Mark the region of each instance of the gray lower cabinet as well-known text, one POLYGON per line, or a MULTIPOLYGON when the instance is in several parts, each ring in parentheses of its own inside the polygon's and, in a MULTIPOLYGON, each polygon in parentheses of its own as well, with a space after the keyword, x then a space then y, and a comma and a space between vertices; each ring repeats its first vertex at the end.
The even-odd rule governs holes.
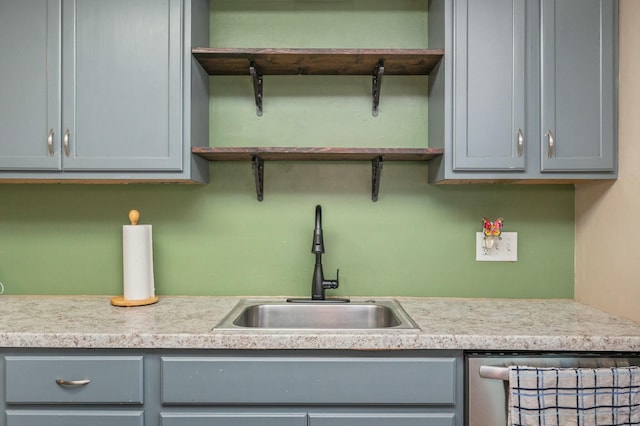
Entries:
POLYGON ((463 420, 462 411, 460 358, 455 354, 440 355, 411 353, 392 354, 319 354, 311 350, 308 354, 292 353, 275 354, 267 351, 257 355, 236 354, 232 356, 161 356, 162 426, 194 425, 252 426, 256 425, 361 426, 460 426, 463 420))
POLYGON ((186 14, 208 12, 208 2, 195 0, 113 0, 26 0, 2 2, 0 9, 0 53, 2 57, 0 87, 0 179, 23 179, 203 180, 205 164, 191 157, 190 150, 198 137, 203 145, 208 143, 208 121, 199 119, 208 111, 207 77, 191 61, 191 46, 208 42, 208 23, 200 24, 201 19, 183 19, 186 14))
POLYGON ((463 426, 463 370, 462 353, 458 351, 389 351, 375 352, 327 351, 267 351, 133 350, 82 350, 25 349, 4 351, 0 373, 3 384, 0 388, 1 426, 78 426, 82 425, 113 426, 334 426, 463 426))
POLYGON ((79 411, 57 410, 7 410, 6 414, 7 426, 113 426, 143 426, 144 422, 143 411, 138 411, 117 412, 101 411, 79 411))
POLYGON ((444 122, 430 127, 430 147, 445 147, 444 157, 431 162, 430 181, 503 181, 578 182, 582 180, 617 178, 617 55, 618 1, 613 0, 456 0, 444 5, 445 23, 440 32, 449 55, 436 73, 431 76, 429 113, 444 122))
POLYGON ((457 424, 454 414, 448 413, 433 414, 427 413, 370 413, 363 412, 359 413, 333 413, 329 414, 309 413, 309 426, 415 426, 455 426, 457 424))
POLYGON ((307 426, 307 416, 305 412, 291 413, 271 413, 267 412, 247 413, 246 410, 239 410, 234 413, 174 413, 170 414, 166 413, 161 413, 161 426, 208 426, 212 425, 221 426, 307 426))

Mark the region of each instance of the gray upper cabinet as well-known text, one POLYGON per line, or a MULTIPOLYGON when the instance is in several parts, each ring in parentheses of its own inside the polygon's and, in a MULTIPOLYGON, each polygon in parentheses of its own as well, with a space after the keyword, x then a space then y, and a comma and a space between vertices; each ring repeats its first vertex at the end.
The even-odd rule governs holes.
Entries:
POLYGON ((454 77, 455 85, 453 155, 453 169, 457 171, 474 170, 524 170, 524 139, 526 135, 525 108, 525 55, 526 51, 525 36, 525 0, 458 0, 455 9, 455 22, 456 32, 454 53, 455 57, 454 77))
POLYGON ((542 145, 541 168, 543 172, 600 171, 615 171, 615 146, 617 122, 615 118, 616 102, 616 62, 617 7, 613 0, 542 0, 542 36, 541 123, 542 145))
POLYGON ((55 149, 53 143, 59 138, 60 116, 59 98, 60 86, 60 0, 0 1, 0 52, 2 56, 0 63, 0 170, 21 169, 58 170, 61 164, 60 156, 50 155, 55 149))
POLYGON ((191 60, 192 43, 200 44, 208 42, 208 23, 199 25, 199 20, 185 19, 193 12, 192 7, 199 8, 198 14, 208 10, 207 1, 173 0, 110 0, 40 0, 11 1, 1 4, 0 51, 4 58, 12 58, 1 65, 2 76, 11 76, 0 80, 0 88, 3 92, 0 108, 9 112, 0 116, 0 179, 78 179, 206 181, 207 163, 191 157, 191 147, 195 144, 208 144, 208 120, 200 120, 208 109, 208 78, 191 60), (19 99, 16 105, 6 99, 19 99))
POLYGON ((613 179, 617 177, 617 52, 618 0, 456 0, 442 5, 444 23, 441 28, 430 29, 430 43, 434 34, 448 53, 438 71, 430 75, 429 126, 430 147, 444 148, 444 156, 431 162, 429 173, 432 182, 508 182, 529 181, 568 183, 597 179, 613 179))
POLYGON ((181 118, 181 0, 63 0, 63 25, 62 42, 63 58, 62 139, 62 161, 64 169, 85 170, 182 170, 181 118))

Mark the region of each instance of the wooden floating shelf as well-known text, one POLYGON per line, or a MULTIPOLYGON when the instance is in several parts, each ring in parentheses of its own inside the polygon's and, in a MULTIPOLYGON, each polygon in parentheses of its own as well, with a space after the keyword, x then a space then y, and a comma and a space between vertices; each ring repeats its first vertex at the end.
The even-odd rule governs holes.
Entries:
POLYGON ((299 49, 247 48, 243 49, 227 48, 193 48, 192 54, 210 75, 250 75, 253 80, 256 114, 261 117, 263 113, 263 75, 365 75, 372 76, 372 115, 377 117, 383 75, 428 75, 444 55, 444 49, 299 49))
POLYGON ((384 60, 384 75, 428 75, 444 55, 444 49, 341 49, 243 48, 193 48, 192 54, 210 75, 250 75, 249 63, 253 62, 262 75, 372 75, 378 63, 384 60))
POLYGON ((382 169, 384 160, 393 161, 428 161, 443 154, 443 149, 437 148, 336 148, 270 147, 194 147, 191 152, 210 161, 251 161, 254 172, 257 199, 262 202, 264 195, 264 160, 275 161, 370 161, 372 169, 371 196, 374 202, 378 200, 378 196, 382 169))
POLYGON ((371 161, 381 157, 387 161, 428 161, 443 154, 443 149, 439 148, 342 148, 312 147, 308 148, 296 147, 193 147, 192 153, 211 161, 251 161, 256 156, 269 161, 312 161, 316 160, 327 161, 371 161))

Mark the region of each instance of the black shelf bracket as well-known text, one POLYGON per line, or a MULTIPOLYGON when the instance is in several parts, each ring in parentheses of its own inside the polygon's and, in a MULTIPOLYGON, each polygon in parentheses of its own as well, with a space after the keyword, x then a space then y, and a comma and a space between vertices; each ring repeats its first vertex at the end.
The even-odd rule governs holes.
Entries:
POLYGON ((261 202, 264 197, 264 160, 260 157, 255 154, 252 158, 252 166, 254 174, 256 191, 257 200, 261 202))
MULTIPOLYGON (((258 155, 252 155, 251 160, 255 183, 256 196, 258 201, 262 202, 264 198, 264 178, 265 160, 258 155)), ((371 198, 373 202, 377 202, 378 200, 383 164, 383 156, 377 156, 371 160, 372 172, 371 198)))
POLYGON ((263 112, 262 100, 263 96, 263 76, 256 67, 255 61, 251 60, 249 68, 251 76, 253 81, 254 93, 256 108, 256 112, 257 116, 262 116, 263 112))
POLYGON ((380 97, 381 86, 382 80, 384 73, 384 60, 379 60, 378 64, 377 64, 372 77, 372 101, 373 105, 372 110, 372 115, 377 118, 378 115, 378 108, 380 97))
POLYGON ((378 156, 372 160, 372 201, 377 203, 378 199, 379 189, 381 179, 381 175, 383 164, 383 156, 378 156))

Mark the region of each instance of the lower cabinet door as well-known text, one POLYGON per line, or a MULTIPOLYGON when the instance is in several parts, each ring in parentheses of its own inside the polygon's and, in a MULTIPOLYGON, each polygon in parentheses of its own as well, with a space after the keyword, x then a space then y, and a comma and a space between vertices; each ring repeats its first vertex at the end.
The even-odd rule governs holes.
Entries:
POLYGON ((6 410, 7 426, 117 426, 143 426, 144 422, 144 417, 142 411, 82 411, 58 410, 6 410))
POLYGON ((455 415, 452 413, 309 413, 309 426, 455 426, 455 415))
POLYGON ((194 413, 161 413, 161 425, 164 426, 270 426, 307 426, 307 417, 306 413, 300 412, 298 413, 194 413))

